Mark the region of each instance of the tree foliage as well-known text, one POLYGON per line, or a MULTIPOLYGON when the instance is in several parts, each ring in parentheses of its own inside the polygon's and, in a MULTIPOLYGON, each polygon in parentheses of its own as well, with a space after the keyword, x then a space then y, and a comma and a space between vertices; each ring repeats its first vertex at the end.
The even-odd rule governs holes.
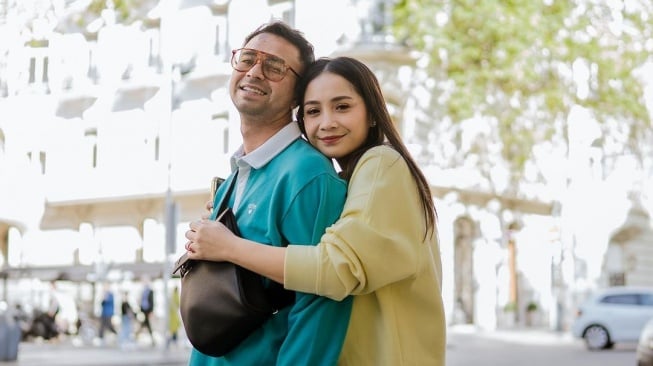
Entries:
POLYGON ((81 32, 85 33, 89 25, 101 19, 103 23, 101 26, 107 25, 104 23, 109 19, 104 19, 109 13, 105 15, 105 11, 110 11, 111 21, 118 24, 129 25, 137 22, 141 22, 147 18, 147 13, 157 5, 158 0, 89 0, 82 11, 67 11, 65 16, 61 16, 59 28, 63 31, 69 31, 77 27, 81 32))
MULTIPOLYGON (((514 189, 523 178, 526 163, 533 160, 533 147, 549 140, 564 143, 567 139, 566 120, 574 106, 584 107, 601 127, 601 137, 593 143, 608 155, 622 150, 643 157, 651 152, 651 116, 645 105, 641 75, 636 72, 650 57, 653 46, 653 4, 649 0, 615 1, 587 0, 520 0, 498 1, 454 0, 401 0, 396 2, 394 12, 394 32, 398 38, 427 55, 429 60, 422 85, 431 95, 430 104, 424 108, 437 113, 424 113, 422 118, 427 125, 439 124, 441 133, 456 131, 460 134, 462 122, 486 123, 493 129, 472 143, 465 143, 459 134, 453 139, 456 145, 446 157, 450 165, 459 164, 472 158, 488 176, 493 163, 488 160, 494 146, 510 172, 510 186, 514 189)), ((441 144, 440 136, 434 143, 441 144)))

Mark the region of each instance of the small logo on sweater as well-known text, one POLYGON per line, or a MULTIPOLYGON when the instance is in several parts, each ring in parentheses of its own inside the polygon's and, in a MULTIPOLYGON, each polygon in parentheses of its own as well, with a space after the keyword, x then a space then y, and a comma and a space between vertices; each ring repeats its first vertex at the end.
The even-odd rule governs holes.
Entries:
POLYGON ((257 206, 255 205, 257 204, 249 203, 247 207, 247 214, 250 215, 253 213, 257 206))

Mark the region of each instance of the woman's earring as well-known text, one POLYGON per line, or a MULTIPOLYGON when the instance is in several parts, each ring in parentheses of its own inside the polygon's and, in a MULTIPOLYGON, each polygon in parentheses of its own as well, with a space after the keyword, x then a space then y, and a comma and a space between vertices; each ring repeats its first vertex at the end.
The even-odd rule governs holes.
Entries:
POLYGON ((377 121, 373 121, 370 123, 370 127, 375 127, 377 123, 375 122, 377 121))

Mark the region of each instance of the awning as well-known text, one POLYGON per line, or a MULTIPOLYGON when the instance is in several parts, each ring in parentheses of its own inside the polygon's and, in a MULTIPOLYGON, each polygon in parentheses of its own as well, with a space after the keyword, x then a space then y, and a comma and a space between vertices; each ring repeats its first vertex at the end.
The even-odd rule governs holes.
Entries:
POLYGON ((117 91, 114 97, 113 104, 111 110, 113 112, 117 112, 135 109, 144 109, 145 103, 153 97, 159 90, 159 86, 143 86, 129 87, 122 88, 117 91))
POLYGON ((94 104, 98 97, 87 95, 83 96, 69 97, 62 97, 59 102, 57 106, 55 114, 58 117, 69 119, 76 118, 82 118, 84 112, 94 104))
MULTIPOLYGON (((139 226, 148 218, 163 222, 165 218, 165 212, 166 192, 142 196, 128 196, 90 199, 70 201, 46 202, 43 216, 40 223, 41 230, 67 229, 77 230, 82 223, 89 223, 96 227, 117 226, 139 226)), ((180 222, 191 221, 199 218, 206 213, 205 206, 209 198, 207 190, 199 190, 197 191, 174 192, 172 197, 178 208, 179 212, 178 218, 180 222)))
POLYGON ((551 215, 553 211, 553 203, 521 198, 504 196, 488 192, 477 191, 453 187, 431 186, 431 191, 434 196, 442 198, 448 194, 453 193, 457 194, 457 201, 466 205, 474 205, 482 207, 486 206, 490 201, 495 200, 499 201, 503 208, 519 212, 528 214, 551 215))
POLYGON ((199 76, 190 76, 187 78, 181 80, 175 87, 175 95, 173 104, 173 108, 177 108, 184 102, 192 100, 204 99, 211 100, 211 95, 216 89, 226 89, 231 74, 214 74, 216 73, 199 76))
POLYGON ((61 281, 84 282, 92 282, 104 280, 108 273, 111 272, 119 275, 129 273, 132 278, 141 278, 145 276, 152 279, 164 277, 164 271, 169 271, 170 264, 167 265, 162 262, 141 262, 139 263, 108 263, 104 269, 105 273, 102 275, 98 274, 96 266, 79 264, 75 265, 47 266, 11 267, 5 267, 0 270, 0 278, 7 279, 20 279, 24 278, 35 279, 39 279, 42 281, 61 281))

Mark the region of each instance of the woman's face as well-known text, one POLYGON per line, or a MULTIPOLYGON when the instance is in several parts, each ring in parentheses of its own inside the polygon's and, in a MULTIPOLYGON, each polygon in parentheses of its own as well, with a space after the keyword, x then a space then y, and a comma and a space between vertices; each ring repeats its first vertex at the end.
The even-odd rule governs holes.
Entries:
POLYGON ((363 100, 350 83, 341 76, 328 72, 324 72, 310 82, 307 87, 304 97, 304 121, 307 137, 310 143, 327 156, 339 160, 345 158, 363 144, 367 137, 370 126, 367 116, 367 110, 363 100))

